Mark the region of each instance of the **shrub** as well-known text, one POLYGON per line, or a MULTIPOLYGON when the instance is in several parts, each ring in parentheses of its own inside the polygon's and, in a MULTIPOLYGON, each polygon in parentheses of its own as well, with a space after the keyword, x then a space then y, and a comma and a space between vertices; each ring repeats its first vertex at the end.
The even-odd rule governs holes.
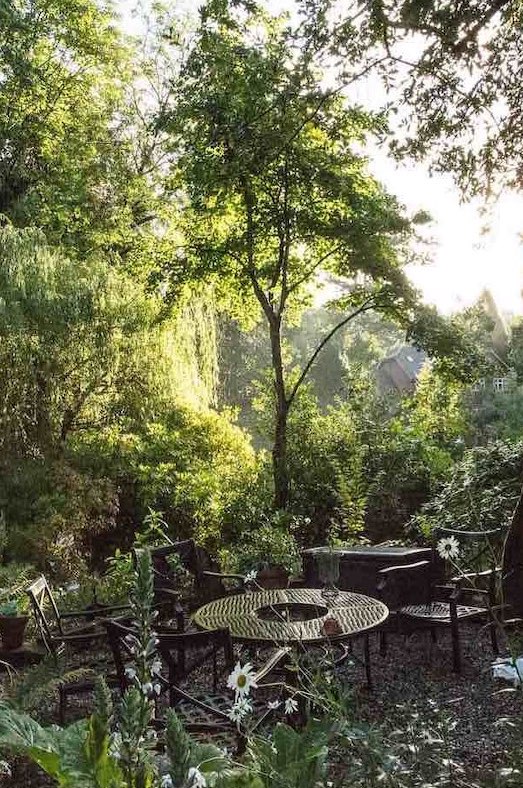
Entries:
POLYGON ((437 526, 468 530, 483 530, 493 528, 508 527, 521 490, 523 467, 523 442, 512 444, 499 441, 484 447, 476 447, 466 451, 462 460, 454 466, 448 479, 440 488, 436 495, 422 507, 421 512, 410 521, 409 531, 427 536, 437 526))
POLYGON ((92 567, 95 539, 114 527, 118 510, 118 496, 115 484, 105 477, 97 478, 87 473, 78 471, 65 461, 46 462, 42 460, 23 460, 11 465, 9 472, 5 471, 0 478, 0 506, 5 514, 7 543, 6 554, 8 559, 27 562, 44 571, 48 572, 57 580, 68 579, 79 576, 92 567))
POLYGON ((162 511, 171 528, 171 536, 177 538, 192 537, 214 550, 223 537, 222 529, 229 512, 235 511, 235 501, 244 498, 245 491, 256 485, 259 466, 248 437, 226 414, 194 409, 181 405, 168 413, 163 420, 147 423, 140 432, 124 432, 115 428, 90 433, 76 440, 73 447, 75 462, 87 470, 96 469, 114 480, 127 496, 121 507, 131 522, 121 522, 127 532, 120 535, 120 543, 132 544, 134 524, 142 520, 148 508, 162 511))
POLYGON ((310 391, 303 391, 289 418, 288 444, 291 485, 290 507, 294 514, 309 518, 308 527, 300 529, 301 542, 308 545, 326 541, 328 535, 333 533, 344 538, 358 533, 363 527, 366 496, 366 489, 362 465, 363 452, 355 427, 353 415, 349 407, 330 408, 325 414, 321 413, 317 402, 310 391))
POLYGON ((243 534, 231 548, 225 548, 220 551, 220 560, 226 571, 246 573, 252 570, 256 571, 270 567, 283 567, 291 574, 297 574, 301 568, 301 560, 295 533, 299 531, 301 526, 308 526, 307 518, 299 518, 283 511, 279 511, 272 514, 260 513, 257 527, 243 534))

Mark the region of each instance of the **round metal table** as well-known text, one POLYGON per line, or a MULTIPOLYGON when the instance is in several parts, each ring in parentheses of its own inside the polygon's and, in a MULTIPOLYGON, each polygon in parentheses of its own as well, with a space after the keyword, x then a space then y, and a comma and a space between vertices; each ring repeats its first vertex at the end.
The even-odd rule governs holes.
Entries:
POLYGON ((333 641, 342 641, 377 627, 388 617, 389 610, 382 602, 362 594, 341 591, 329 607, 318 588, 268 590, 234 595, 209 602, 193 614, 193 622, 201 629, 211 629, 228 627, 233 640, 245 643, 257 643, 287 645, 303 643, 312 645, 333 641), (328 635, 322 630, 326 617, 336 618, 341 630, 337 635, 328 635))

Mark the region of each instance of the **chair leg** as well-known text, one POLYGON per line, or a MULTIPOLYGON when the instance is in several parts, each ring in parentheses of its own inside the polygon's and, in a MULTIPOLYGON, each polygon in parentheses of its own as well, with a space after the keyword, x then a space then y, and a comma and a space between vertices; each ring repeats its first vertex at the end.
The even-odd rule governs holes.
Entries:
POLYGON ((461 672, 461 649, 460 642, 459 623, 455 609, 451 605, 451 632, 452 638, 453 660, 453 670, 460 675, 461 672))
POLYGON ((216 694, 217 691, 218 680, 217 659, 217 654, 216 649, 213 649, 212 659, 213 665, 213 689, 216 694))
POLYGON ((371 669, 370 646, 370 639, 368 633, 364 637, 364 660, 365 670, 367 682, 367 686, 369 690, 373 689, 371 669))
POLYGON ((59 721, 60 726, 63 726, 65 723, 66 701, 66 692, 64 686, 60 684, 59 689, 59 707, 58 711, 59 721))
POLYGON ((499 647, 497 635, 497 631, 496 624, 495 620, 491 616, 490 627, 489 625, 492 650, 495 655, 499 655, 499 647))
POLYGON ((379 648, 379 652, 381 657, 385 657, 387 653, 387 640, 386 633, 382 631, 378 633, 379 648))

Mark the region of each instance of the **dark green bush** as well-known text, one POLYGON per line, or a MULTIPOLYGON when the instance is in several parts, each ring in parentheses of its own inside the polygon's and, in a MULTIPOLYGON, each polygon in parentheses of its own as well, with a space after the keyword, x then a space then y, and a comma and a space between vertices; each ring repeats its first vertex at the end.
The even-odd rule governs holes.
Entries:
POLYGON ((437 526, 468 530, 482 530, 501 527, 508 527, 521 490, 523 467, 523 442, 512 444, 499 441, 483 447, 476 447, 466 451, 462 460, 454 465, 449 477, 432 499, 422 507, 421 512, 414 517, 409 525, 410 533, 428 535, 437 526))
POLYGON ((39 569, 48 572, 57 580, 78 577, 91 567, 96 539, 115 527, 118 513, 118 490, 111 480, 79 471, 64 461, 46 462, 40 459, 10 462, 8 467, 3 469, 0 478, 0 507, 4 513, 6 529, 5 555, 7 559, 31 563, 39 569))
POLYGON ((246 490, 256 488, 259 465, 247 435, 224 414, 181 406, 168 414, 163 420, 146 424, 141 432, 124 432, 116 428, 97 431, 78 438, 73 445, 73 460, 88 471, 96 470, 115 481, 125 499, 121 501, 121 525, 125 532, 121 534, 120 542, 125 545, 132 542, 135 525, 142 520, 149 507, 162 512, 171 529, 171 536, 177 538, 192 537, 214 550, 223 538, 224 525, 239 499, 244 499, 246 490))

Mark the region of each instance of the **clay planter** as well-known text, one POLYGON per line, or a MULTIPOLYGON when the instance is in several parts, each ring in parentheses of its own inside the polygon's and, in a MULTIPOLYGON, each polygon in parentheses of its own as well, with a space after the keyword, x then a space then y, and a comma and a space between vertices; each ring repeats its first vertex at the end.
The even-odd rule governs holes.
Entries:
POLYGON ((263 589, 282 589, 288 587, 289 579, 289 574, 287 570, 282 567, 268 567, 258 571, 256 579, 256 583, 263 589))
POLYGON ((0 615, 0 633, 2 640, 3 646, 5 650, 13 650, 21 647, 23 642, 28 616, 4 616, 0 615))
POLYGON ((342 629, 337 619, 329 615, 324 621, 322 628, 323 632, 327 637, 334 636, 338 635, 342 633, 342 629))

